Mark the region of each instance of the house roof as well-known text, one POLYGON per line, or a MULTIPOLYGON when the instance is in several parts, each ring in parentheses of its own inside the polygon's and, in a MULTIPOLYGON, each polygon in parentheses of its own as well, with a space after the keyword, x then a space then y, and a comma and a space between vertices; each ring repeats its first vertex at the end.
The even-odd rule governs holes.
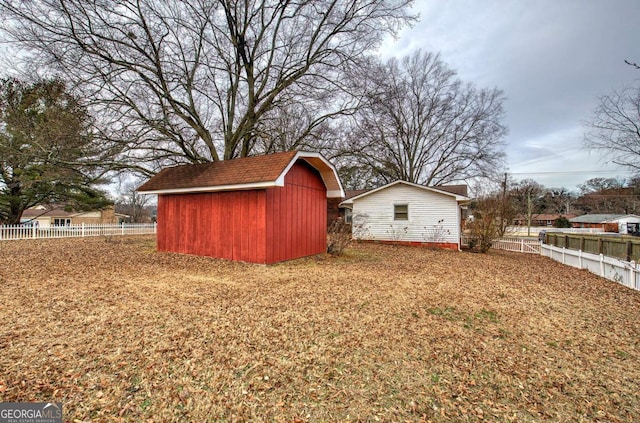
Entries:
POLYGON ((575 217, 568 220, 572 223, 605 223, 614 221, 619 220, 623 218, 630 217, 640 217, 632 214, 623 215, 625 214, 587 214, 581 216, 575 217))
POLYGON ((30 220, 42 217, 57 218, 70 218, 97 211, 103 211, 99 209, 79 211, 71 209, 66 205, 57 203, 59 204, 54 204, 40 205, 24 210, 22 214, 22 219, 28 219, 30 220))
POLYGON ((165 194, 224 191, 265 188, 284 185, 284 177, 297 160, 303 160, 319 172, 327 189, 327 198, 341 198, 345 196, 342 186, 334 166, 319 153, 296 151, 280 153, 200 164, 183 165, 165 168, 136 190, 145 194, 165 194))
POLYGON ((461 185, 439 185, 432 187, 434 188, 456 194, 469 197, 468 196, 468 187, 465 183, 461 185))
POLYGON ((391 187, 397 185, 402 184, 414 187, 428 191, 437 193, 452 197, 453 197, 459 202, 465 202, 470 201, 470 198, 465 195, 462 195, 442 189, 442 187, 429 187, 405 181, 399 180, 374 189, 369 190, 361 194, 357 195, 342 202, 341 205, 353 204, 353 201, 364 197, 377 192, 391 187))
POLYGON ((347 200, 354 197, 362 194, 368 191, 370 191, 370 189, 361 189, 359 190, 346 190, 345 192, 345 196, 344 200, 347 200))
MULTIPOLYGON (((555 220, 561 217, 564 217, 568 219, 572 219, 578 215, 572 214, 556 213, 554 214, 532 214, 531 217, 532 220, 543 221, 555 220)), ((527 218, 524 214, 520 214, 513 220, 526 220, 527 218)))
POLYGON ((31 219, 41 217, 46 217, 61 218, 72 217, 80 214, 80 212, 74 211, 68 211, 63 208, 59 208, 47 209, 39 208, 37 209, 34 208, 25 210, 22 214, 22 218, 29 218, 31 219))

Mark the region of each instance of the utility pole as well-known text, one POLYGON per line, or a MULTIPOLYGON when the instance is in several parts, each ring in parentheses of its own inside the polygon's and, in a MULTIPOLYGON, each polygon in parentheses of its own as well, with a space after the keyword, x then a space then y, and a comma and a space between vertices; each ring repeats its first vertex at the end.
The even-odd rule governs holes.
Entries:
POLYGON ((508 226, 508 221, 505 225, 505 216, 507 213, 506 209, 507 209, 506 195, 507 189, 507 177, 508 175, 505 171, 504 175, 504 179, 502 183, 503 192, 502 193, 502 204, 500 212, 500 230, 499 232, 500 236, 503 236, 507 226, 508 226))
POLYGON ((503 201, 504 201, 506 197, 507 181, 507 177, 508 175, 505 171, 504 175, 504 179, 502 184, 503 192, 503 201))
POLYGON ((531 236, 530 231, 531 227, 532 207, 531 197, 531 193, 530 190, 527 194, 527 224, 528 228, 527 235, 528 237, 531 236))

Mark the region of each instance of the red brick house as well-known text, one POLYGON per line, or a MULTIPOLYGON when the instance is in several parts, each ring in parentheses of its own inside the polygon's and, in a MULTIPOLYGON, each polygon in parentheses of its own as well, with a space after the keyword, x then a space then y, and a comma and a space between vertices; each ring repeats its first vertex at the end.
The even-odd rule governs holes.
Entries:
POLYGON ((158 218, 157 240, 158 250, 208 256, 233 260, 267 264, 326 252, 327 222, 327 198, 341 198, 345 195, 333 164, 318 153, 300 152, 293 151, 203 164, 185 165, 164 169, 139 188, 140 193, 158 195, 158 218))
MULTIPOLYGON (((546 226, 550 227, 554 225, 555 220, 561 217, 564 217, 569 220, 577 216, 576 214, 554 214, 531 214, 531 226, 538 227, 542 227, 546 226)), ((513 221, 513 225, 518 226, 527 226, 527 216, 523 215, 518 215, 513 221)))

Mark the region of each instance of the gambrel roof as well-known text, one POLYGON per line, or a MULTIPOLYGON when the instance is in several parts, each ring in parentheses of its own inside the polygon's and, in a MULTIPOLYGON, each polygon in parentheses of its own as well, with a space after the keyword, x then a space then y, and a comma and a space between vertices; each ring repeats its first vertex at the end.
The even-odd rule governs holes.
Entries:
POLYGON ((319 153, 296 151, 287 152, 200 164, 181 165, 163 169, 144 184, 138 188, 138 192, 145 194, 168 194, 223 191, 254 189, 284 186, 284 177, 297 160, 303 160, 319 172, 327 190, 327 198, 344 198, 344 192, 335 168, 332 164, 319 153))

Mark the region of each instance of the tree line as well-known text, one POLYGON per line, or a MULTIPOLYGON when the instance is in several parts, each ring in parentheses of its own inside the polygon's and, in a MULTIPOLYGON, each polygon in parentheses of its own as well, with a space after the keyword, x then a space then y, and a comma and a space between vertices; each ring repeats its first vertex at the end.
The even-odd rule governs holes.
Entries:
POLYGON ((472 218, 467 227, 474 241, 474 247, 483 252, 489 249, 493 240, 508 234, 508 228, 517 222, 521 225, 531 227, 541 214, 551 215, 553 227, 570 227, 569 218, 585 214, 640 214, 640 175, 628 179, 606 178, 592 178, 579 185, 577 191, 572 191, 564 187, 556 188, 549 188, 531 179, 516 181, 505 177, 500 188, 495 187, 475 197, 470 206, 472 218))
MULTIPOLYGON (((44 162, 54 170, 48 180, 62 190, 55 172, 70 164, 87 183, 121 171, 149 177, 163 167, 183 163, 200 163, 296 149, 321 152, 336 164, 347 188, 369 187, 398 178, 425 184, 439 184, 489 175, 504 164, 503 92, 496 88, 477 88, 473 83, 461 81, 436 53, 419 51, 402 59, 381 60, 375 53, 383 38, 414 22, 409 0, 402 0, 168 1, 144 0, 113 2, 38 0, 30 2, 0 0, 4 27, 3 38, 21 49, 20 59, 39 79, 27 81, 5 79, 2 86, 19 91, 17 97, 41 95, 40 103, 47 104, 47 93, 35 94, 35 85, 64 87, 64 94, 78 104, 75 138, 83 140, 82 148, 71 144, 63 156, 39 143, 29 133, 32 123, 6 120, 3 132, 1 221, 18 223, 21 210, 50 193, 41 174, 35 181, 28 175, 44 162), (26 186, 41 190, 41 195, 26 201, 26 186), (28 149, 31 156, 25 163, 19 161, 28 149)), ((7 117, 16 99, 7 99, 1 113, 7 117)), ((62 106, 56 116, 66 129, 67 115, 62 106)), ((56 143, 74 142, 68 133, 56 137, 56 143)), ((31 109, 28 119, 41 119, 40 110, 31 109)), ((50 195, 47 200, 62 200, 61 196, 50 195)))

